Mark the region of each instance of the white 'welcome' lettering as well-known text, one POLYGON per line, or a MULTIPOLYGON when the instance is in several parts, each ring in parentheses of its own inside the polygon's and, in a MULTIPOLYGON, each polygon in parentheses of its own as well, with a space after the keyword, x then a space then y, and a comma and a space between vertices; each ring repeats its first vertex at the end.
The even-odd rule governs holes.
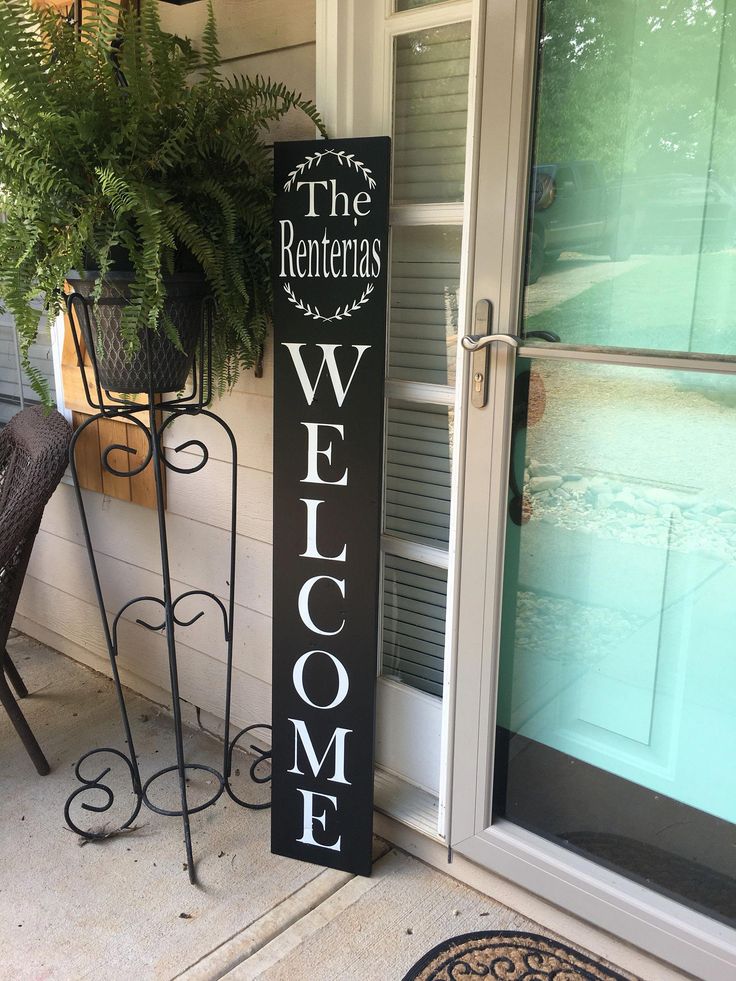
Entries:
POLYGON ((294 725, 294 765, 288 772, 300 775, 305 775, 299 767, 299 743, 301 743, 314 776, 317 777, 321 771, 334 744, 334 772, 329 781, 350 785, 350 781, 345 778, 345 744, 347 735, 354 731, 340 726, 336 728, 321 758, 318 758, 307 727, 304 720, 288 719, 294 725))
POLYGON ((306 343, 289 343, 284 342, 283 346, 287 348, 290 354, 308 405, 312 405, 326 364, 338 406, 342 407, 361 360, 365 352, 370 349, 370 345, 351 345, 357 352, 357 357, 353 369, 347 382, 344 387, 336 361, 335 351, 344 345, 322 344, 315 345, 322 350, 323 358, 313 385, 310 379, 301 354, 301 348, 305 347, 306 343))

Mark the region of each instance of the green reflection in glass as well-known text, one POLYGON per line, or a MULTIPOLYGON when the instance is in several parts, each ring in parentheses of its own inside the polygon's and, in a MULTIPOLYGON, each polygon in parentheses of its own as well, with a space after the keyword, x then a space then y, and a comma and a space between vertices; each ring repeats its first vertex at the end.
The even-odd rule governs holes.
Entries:
POLYGON ((527 252, 527 284, 524 301, 525 330, 554 330, 565 343, 606 345, 736 354, 736 6, 726 0, 636 0, 617 4, 606 0, 547 0, 544 6, 531 196, 533 201, 527 252))
POLYGON ((736 795, 730 771, 736 754, 736 459, 734 452, 736 381, 735 377, 570 363, 519 361, 519 390, 526 401, 522 381, 533 366, 528 424, 515 430, 512 485, 524 502, 512 502, 507 538, 498 725, 554 750, 717 817, 736 823, 736 795))

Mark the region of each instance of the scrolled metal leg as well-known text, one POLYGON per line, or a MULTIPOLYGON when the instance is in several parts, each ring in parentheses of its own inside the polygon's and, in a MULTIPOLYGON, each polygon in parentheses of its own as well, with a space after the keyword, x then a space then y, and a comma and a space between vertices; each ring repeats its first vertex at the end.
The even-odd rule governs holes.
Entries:
MULTIPOLYGON (((230 778, 232 771, 232 761, 233 753, 240 739, 255 730, 264 729, 271 730, 271 726, 264 724, 255 724, 242 729, 233 739, 226 743, 227 764, 226 769, 225 788, 229 796, 233 801, 246 808, 256 810, 270 808, 271 801, 252 803, 244 800, 235 793, 230 784, 230 778)), ((249 769, 250 779, 256 784, 262 784, 269 783, 271 779, 270 765, 267 773, 259 773, 257 769, 272 759, 272 752, 268 750, 262 750, 252 743, 249 748, 255 758, 249 769)))
POLYGON ((140 812, 143 797, 136 763, 123 753, 113 748, 100 748, 89 751, 82 756, 75 767, 75 775, 82 785, 71 794, 65 803, 64 814, 68 826, 81 837, 90 840, 103 840, 130 828, 140 812), (71 812, 72 805, 78 797, 91 793, 101 793, 104 799, 102 804, 82 802, 81 807, 86 811, 99 814, 107 812, 112 807, 115 800, 115 792, 103 781, 113 769, 109 765, 95 777, 85 777, 81 770, 88 759, 104 754, 121 759, 126 765, 131 781, 131 791, 135 798, 133 809, 129 817, 116 829, 108 832, 107 828, 89 829, 80 828, 72 817, 71 812))

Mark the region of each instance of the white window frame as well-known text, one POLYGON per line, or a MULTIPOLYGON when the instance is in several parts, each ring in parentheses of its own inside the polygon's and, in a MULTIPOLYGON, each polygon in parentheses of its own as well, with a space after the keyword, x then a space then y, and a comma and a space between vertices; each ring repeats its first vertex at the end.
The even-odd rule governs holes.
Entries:
POLYGON ((65 334, 65 319, 63 314, 58 314, 50 328, 51 338, 51 352, 54 375, 56 405, 59 412, 64 415, 68 422, 72 424, 72 412, 65 407, 62 369, 62 356, 65 334))
MULTIPOLYGON (((462 228, 458 335, 467 333, 469 276, 472 270, 471 252, 474 206, 472 193, 478 117, 477 99, 481 0, 449 0, 395 13, 393 0, 317 0, 316 42, 317 72, 316 101, 331 137, 390 135, 392 129, 394 40, 398 35, 463 22, 471 23, 471 35, 465 179, 466 192, 464 202, 436 204, 404 204, 391 207, 391 225, 452 225, 462 228), (360 72, 366 49, 373 53, 372 72, 360 72)), ((385 678, 379 678, 379 740, 385 723, 389 733, 405 743, 397 770, 419 785, 429 786, 434 760, 423 752, 416 731, 439 731, 437 819, 429 826, 407 814, 405 795, 380 801, 382 808, 395 817, 421 827, 423 831, 445 841, 448 833, 448 802, 451 782, 450 738, 455 679, 457 584, 457 505, 461 491, 465 397, 463 385, 447 386, 388 379, 385 392, 388 399, 446 406, 454 411, 455 440, 451 478, 450 536, 447 552, 383 534, 381 550, 448 570, 443 691, 441 700, 385 678), (401 694, 411 705, 412 718, 403 721, 384 718, 401 694)), ((456 378, 464 376, 464 353, 458 344, 456 378)))

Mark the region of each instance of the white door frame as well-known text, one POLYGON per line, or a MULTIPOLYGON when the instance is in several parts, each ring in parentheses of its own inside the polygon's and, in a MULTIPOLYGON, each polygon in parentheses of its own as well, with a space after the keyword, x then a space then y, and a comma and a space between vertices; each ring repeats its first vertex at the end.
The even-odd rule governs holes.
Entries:
MULTIPOLYGON (((397 35, 467 20, 471 25, 470 72, 468 98, 469 113, 465 177, 466 193, 464 202, 440 204, 413 204, 391 208, 391 224, 450 224, 464 227, 464 244, 460 273, 461 295, 458 316, 460 334, 467 325, 467 294, 471 274, 470 247, 474 206, 471 194, 477 126, 480 15, 484 0, 450 0, 395 13, 393 0, 317 0, 317 82, 316 101, 331 137, 390 135, 392 128, 392 69, 394 41, 397 35)), ((443 696, 441 700, 386 678, 378 678, 376 756, 380 766, 438 797, 436 836, 445 839, 447 828, 446 805, 449 792, 449 748, 454 679, 454 640, 455 604, 458 593, 456 581, 456 509, 452 509, 449 550, 441 556, 439 550, 383 536, 392 554, 448 569, 447 618, 443 696)), ((455 392, 445 387, 389 379, 386 395, 397 400, 417 398, 454 409, 456 434, 451 491, 452 501, 459 501, 462 470, 462 442, 464 398, 460 384, 455 392)), ((458 349, 458 378, 462 377, 463 351, 458 349)))
MULTIPOLYGON (((490 823, 494 737, 511 421, 515 354, 503 345, 492 346, 490 386, 496 396, 485 409, 468 409, 462 523, 450 840, 453 850, 606 930, 701 978, 732 978, 736 969, 736 931, 506 821, 490 823)), ((494 308, 494 332, 517 334, 525 232, 533 90, 536 61, 538 4, 533 0, 493 0, 488 4, 485 37, 481 146, 477 171, 476 256, 472 300, 490 299, 494 308)), ((635 357, 611 351, 594 359, 661 366, 686 361, 663 356, 635 357)), ((727 366, 713 358, 705 370, 724 370, 727 366)), ((570 356, 570 352, 557 345, 547 356, 570 356)), ((520 354, 543 353, 522 346, 520 354)), ((466 365, 465 393, 470 384, 466 365)))

